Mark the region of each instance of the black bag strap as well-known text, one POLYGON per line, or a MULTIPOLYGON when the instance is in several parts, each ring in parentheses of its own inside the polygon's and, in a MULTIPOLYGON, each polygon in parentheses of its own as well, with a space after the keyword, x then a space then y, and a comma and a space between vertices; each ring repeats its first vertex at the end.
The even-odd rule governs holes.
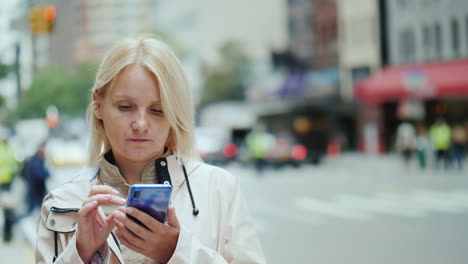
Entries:
POLYGON ((58 257, 58 235, 57 231, 54 231, 54 244, 55 254, 53 258, 53 263, 55 262, 58 257))
POLYGON ((171 178, 169 172, 167 159, 165 158, 160 158, 156 160, 155 160, 156 180, 157 183, 162 184, 169 184, 172 186, 171 178))

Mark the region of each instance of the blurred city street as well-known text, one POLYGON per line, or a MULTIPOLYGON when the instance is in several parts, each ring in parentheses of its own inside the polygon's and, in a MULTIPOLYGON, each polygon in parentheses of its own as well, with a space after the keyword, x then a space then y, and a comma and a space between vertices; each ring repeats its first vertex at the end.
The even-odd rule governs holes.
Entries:
POLYGON ((422 172, 416 168, 404 168, 399 157, 389 156, 383 158, 358 155, 347 155, 318 167, 309 166, 299 169, 267 170, 262 177, 255 177, 253 171, 234 166, 228 169, 243 178, 242 187, 250 205, 250 209, 256 220, 264 249, 269 263, 447 263, 466 263, 468 256, 466 248, 468 237, 465 225, 468 219, 468 174, 459 172, 422 172))
MULTIPOLYGON (((229 171, 241 178, 241 186, 255 220, 265 253, 269 263, 360 263, 403 263, 466 263, 467 256, 468 232, 465 225, 468 220, 468 173, 455 171, 422 171, 417 168, 415 163, 406 168, 398 156, 390 155, 374 157, 357 154, 345 154, 333 160, 328 159, 319 166, 305 165, 299 168, 266 169, 260 176, 251 168, 235 163, 225 166, 229 171)), ((34 239, 35 221, 30 218, 22 221, 16 228, 15 241, 10 244, 0 243, 0 254, 4 263, 33 263, 33 248, 31 243, 34 239)), ((77 172, 78 168, 59 167, 52 170, 51 188, 55 187, 72 177, 77 172)))
MULTIPOLYGON (((467 0, 256 0, 217 1, 109 0, 2 0, 0 6, 0 185, 0 263, 33 263, 40 202, 47 192, 70 180, 87 164, 96 164, 107 154, 128 184, 141 181, 142 165, 170 152, 180 157, 196 155, 207 163, 223 167, 241 179, 241 187, 257 227, 268 263, 434 264, 468 263, 468 4, 467 0), (13 241, 5 243, 2 236, 8 237, 14 220, 13 241), (141 72, 138 78, 126 77, 141 72)), ((239 232, 231 225, 222 223, 210 233, 203 221, 183 218, 201 226, 196 236, 223 242, 226 228, 241 237, 252 232, 239 232)), ((195 188, 194 192, 210 195, 216 192, 195 188)), ((111 180, 119 174, 112 168, 111 180)), ((230 199, 221 202, 220 211, 230 199)), ((220 181, 220 186, 228 186, 227 181, 220 181)), ((234 250, 243 250, 248 246, 242 245, 234 250)))

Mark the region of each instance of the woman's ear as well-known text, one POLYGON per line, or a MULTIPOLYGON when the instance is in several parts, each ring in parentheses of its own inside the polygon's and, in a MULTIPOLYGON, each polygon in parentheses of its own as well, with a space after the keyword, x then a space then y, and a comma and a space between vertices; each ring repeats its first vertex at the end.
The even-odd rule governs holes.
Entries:
POLYGON ((101 110, 102 98, 97 92, 98 91, 93 91, 92 95, 93 99, 93 110, 94 114, 98 119, 102 119, 102 114, 101 110))

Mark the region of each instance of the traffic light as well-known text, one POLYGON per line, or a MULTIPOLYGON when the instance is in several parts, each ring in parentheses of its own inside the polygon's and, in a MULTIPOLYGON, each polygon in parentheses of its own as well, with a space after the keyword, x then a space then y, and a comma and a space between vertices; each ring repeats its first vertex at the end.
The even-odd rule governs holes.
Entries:
POLYGON ((54 24, 56 16, 56 7, 53 5, 47 5, 45 6, 40 6, 32 8, 29 15, 32 34, 36 36, 43 33, 51 33, 54 28, 54 24))

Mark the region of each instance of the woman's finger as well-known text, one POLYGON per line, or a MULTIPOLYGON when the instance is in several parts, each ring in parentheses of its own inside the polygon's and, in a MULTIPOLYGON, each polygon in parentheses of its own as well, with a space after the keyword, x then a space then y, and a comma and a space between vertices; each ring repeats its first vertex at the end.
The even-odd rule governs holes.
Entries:
POLYGON ((116 231, 116 234, 120 242, 128 248, 133 251, 138 252, 143 252, 143 250, 135 245, 129 242, 120 232, 121 231, 116 231))
POLYGON ((123 213, 121 211, 117 211, 112 215, 130 231, 134 234, 135 234, 139 237, 145 240, 149 238, 153 233, 148 229, 135 222, 135 221, 129 218, 123 213))
POLYGON ((93 210, 97 208, 98 204, 98 202, 96 201, 91 201, 91 202, 84 204, 85 205, 81 207, 78 212, 78 217, 84 217, 90 214, 93 210))
POLYGON ((144 247, 145 241, 141 238, 136 235, 126 228, 126 226, 121 222, 117 220, 118 221, 114 221, 114 222, 116 225, 119 233, 121 237, 125 238, 125 240, 136 246, 140 248, 144 247))
POLYGON ((107 216, 104 220, 106 228, 106 233, 110 233, 114 228, 116 224, 115 223, 113 220, 114 220, 112 216, 113 215, 108 215, 110 216, 107 216))
POLYGON ((117 190, 109 186, 103 185, 93 185, 91 189, 89 195, 89 197, 93 196, 97 194, 109 194, 118 195, 119 193, 117 190))
POLYGON ((84 204, 89 203, 95 201, 100 205, 103 204, 107 204, 124 205, 126 202, 126 200, 118 196, 109 194, 96 194, 96 195, 89 197, 84 203, 84 204))
POLYGON ((153 231, 154 231, 161 227, 163 224, 151 216, 133 207, 129 207, 126 209, 126 213, 127 213, 135 218, 141 222, 148 228, 153 231))

